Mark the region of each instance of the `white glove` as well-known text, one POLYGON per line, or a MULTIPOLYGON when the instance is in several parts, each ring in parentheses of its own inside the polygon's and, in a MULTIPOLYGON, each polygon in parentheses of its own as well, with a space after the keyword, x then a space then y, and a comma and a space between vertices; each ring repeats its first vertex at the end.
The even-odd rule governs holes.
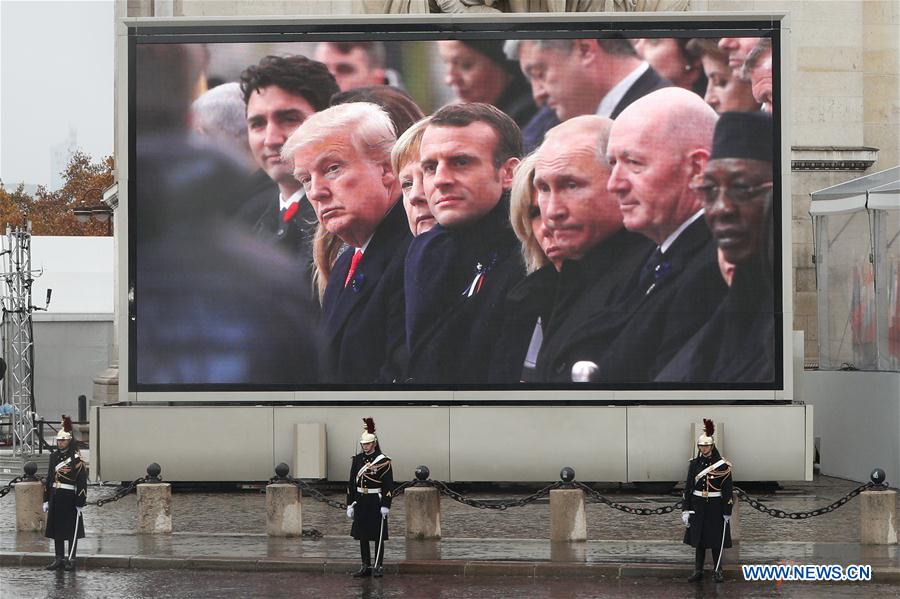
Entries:
POLYGON ((380 511, 382 518, 387 518, 390 510, 386 507, 382 507, 381 506, 380 511))
POLYGON ((731 518, 731 516, 729 515, 723 515, 723 520, 724 518, 725 523, 729 523, 731 518))
POLYGON ((690 525, 690 520, 689 522, 691 512, 689 511, 684 511, 686 512, 682 512, 681 518, 683 523, 685 527, 689 527, 690 525))
POLYGON ((83 509, 82 507, 77 507, 76 505, 76 512, 79 514, 81 514, 83 509))
POLYGON ((48 512, 49 508, 49 503, 47 502, 43 502, 42 507, 43 512, 46 513, 48 512))
POLYGON ((353 519, 354 515, 354 509, 353 505, 349 505, 351 506, 348 506, 346 512, 348 520, 349 519, 353 519))

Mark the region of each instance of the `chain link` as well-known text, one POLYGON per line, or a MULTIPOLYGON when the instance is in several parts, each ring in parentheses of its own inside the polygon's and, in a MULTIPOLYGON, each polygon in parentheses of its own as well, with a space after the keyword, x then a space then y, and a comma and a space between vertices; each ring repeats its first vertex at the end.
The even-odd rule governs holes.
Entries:
POLYGON ((24 480, 28 480, 26 476, 17 476, 7 483, 5 487, 0 488, 0 498, 6 496, 13 488, 16 482, 20 482, 24 480))
POLYGON ((269 480, 269 484, 278 483, 284 483, 293 484, 301 489, 305 495, 309 496, 316 500, 326 504, 336 509, 346 510, 346 504, 329 498, 324 494, 313 487, 308 483, 300 479, 288 476, 283 478, 276 476, 269 480))
POLYGON ((518 499, 507 501, 488 501, 472 499, 466 497, 462 494, 451 489, 447 484, 440 481, 429 479, 421 483, 436 488, 442 494, 453 500, 468 506, 483 509, 488 509, 501 511, 513 507, 521 507, 538 500, 548 495, 550 491, 559 488, 563 483, 558 481, 543 488, 531 495, 518 499))
POLYGON ((800 520, 818 516, 832 512, 847 503, 862 492, 868 489, 873 488, 884 489, 884 485, 868 482, 858 487, 843 497, 826 506, 812 510, 800 512, 787 512, 783 510, 766 507, 759 501, 753 498, 743 490, 738 487, 734 487, 734 493, 742 500, 756 510, 776 518, 785 519, 800 520))
POLYGON ((115 502, 134 491, 138 485, 146 481, 146 477, 141 477, 125 485, 120 487, 110 495, 93 501, 88 501, 86 505, 96 505, 97 507, 101 507, 107 503, 115 502))
POLYGON ((682 508, 683 504, 682 499, 671 505, 653 509, 647 508, 637 508, 613 501, 598 492, 587 485, 577 481, 573 484, 582 489, 595 503, 604 504, 614 509, 633 515, 662 515, 667 514, 682 508))

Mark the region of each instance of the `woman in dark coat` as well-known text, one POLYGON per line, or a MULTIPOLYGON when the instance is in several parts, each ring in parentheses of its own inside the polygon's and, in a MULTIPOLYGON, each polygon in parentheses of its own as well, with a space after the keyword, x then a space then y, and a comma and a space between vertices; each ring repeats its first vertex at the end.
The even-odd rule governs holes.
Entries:
POLYGON ((54 539, 55 559, 45 568, 49 570, 63 569, 70 571, 75 569, 74 561, 76 556, 77 540, 85 536, 84 527, 81 512, 86 503, 87 472, 72 436, 71 420, 64 415, 62 426, 56 437, 57 448, 50 456, 48 472, 44 484, 44 499, 43 508, 47 515, 45 537, 54 539), (65 541, 68 541, 68 553, 65 552, 65 541))
POLYGON ((704 433, 698 439, 698 456, 690 461, 685 488, 682 519, 687 528, 683 542, 696 548, 694 573, 688 578, 689 583, 702 580, 706 549, 711 549, 714 566, 714 577, 716 582, 724 582, 724 577, 721 567, 721 550, 732 546, 729 526, 733 505, 732 465, 719 454, 713 440, 714 426, 712 420, 704 419, 704 433))
POLYGON ((384 541, 389 539, 387 518, 390 510, 394 484, 390 459, 382 453, 375 432, 374 419, 364 418, 366 425, 360 439, 362 451, 353 457, 347 491, 347 516, 352 519, 351 536, 360 541, 362 567, 352 575, 358 577, 372 576, 383 577, 384 541), (370 541, 375 541, 376 556, 374 570, 372 566, 370 541))

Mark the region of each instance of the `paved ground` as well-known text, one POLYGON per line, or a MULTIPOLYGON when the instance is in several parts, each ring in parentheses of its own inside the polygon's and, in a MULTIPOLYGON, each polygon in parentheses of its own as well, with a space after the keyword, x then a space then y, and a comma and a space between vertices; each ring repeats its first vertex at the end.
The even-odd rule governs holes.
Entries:
POLYGON ((521 580, 513 578, 408 575, 356 581, 346 576, 280 572, 246 573, 195 571, 166 571, 97 569, 67 573, 46 572, 32 568, 1 568, 0 585, 6 596, 24 599, 39 598, 58 598, 73 599, 102 597, 110 599, 127 598, 219 598, 244 596, 275 598, 316 597, 374 599, 379 598, 486 599, 516 597, 535 599, 578 599, 600 597, 644 598, 765 597, 820 599, 871 596, 896 596, 896 587, 872 583, 840 584, 745 583, 729 581, 721 585, 706 581, 698 585, 690 585, 680 579, 649 578, 617 580, 599 577, 588 580, 555 578, 521 580))
MULTIPOLYGON (((549 530, 549 505, 546 499, 504 511, 480 510, 442 498, 442 542, 406 542, 403 496, 395 500, 390 519, 391 540, 386 545, 386 564, 401 578, 422 574, 464 579, 457 596, 508 596, 500 585, 495 595, 468 581, 485 574, 513 576, 516 581, 531 580, 527 596, 592 596, 587 585, 583 594, 559 594, 559 586, 539 581, 557 576, 589 577, 606 585, 602 594, 678 596, 695 592, 679 586, 666 595, 669 586, 653 582, 634 590, 626 579, 648 576, 681 581, 691 568, 692 552, 680 542, 683 531, 678 512, 660 516, 634 516, 597 504, 587 504, 588 543, 555 545, 547 541, 549 530)), ((123 584, 122 594, 130 596, 131 581, 157 576, 173 586, 168 596, 188 596, 193 574, 146 573, 144 569, 189 568, 202 581, 210 568, 246 571, 237 581, 259 576, 259 570, 293 570, 295 575, 317 572, 324 580, 312 579, 311 585, 321 584, 335 592, 329 596, 365 596, 363 587, 346 587, 344 578, 335 576, 354 568, 358 547, 348 536, 349 525, 342 511, 304 496, 303 505, 304 528, 314 528, 325 535, 320 539, 278 539, 265 536, 265 495, 259 491, 208 493, 175 492, 173 496, 174 535, 135 535, 136 501, 134 494, 102 507, 90 506, 84 511, 88 537, 78 545, 83 570, 76 577, 79 585, 108 584, 114 597, 123 584), (128 581, 108 582, 116 577, 107 567, 116 567, 128 581)), ((757 563, 838 564, 871 564, 877 582, 900 582, 900 553, 897 546, 860 546, 858 498, 829 514, 803 521, 776 519, 741 506, 743 540, 725 554, 731 579, 740 579, 738 565, 757 563)), ((34 596, 53 596, 52 577, 34 568, 48 560, 50 544, 40 533, 15 533, 15 501, 13 493, 0 500, 0 572, 5 589, 37 580, 42 591, 34 596)), ((769 506, 791 511, 807 510, 829 504, 857 486, 854 482, 819 476, 813 483, 793 484, 775 493, 753 495, 769 506)), ((632 506, 655 507, 674 504, 678 495, 655 495, 610 491, 604 493, 615 501, 632 506)), ((798 585, 791 596, 822 596, 817 589, 843 597, 841 589, 863 591, 877 587, 873 584, 849 586, 798 585)), ((529 491, 471 493, 480 499, 523 497, 529 491)), ((413 586, 397 583, 383 596, 416 597, 413 586)), ((734 585, 736 591, 752 597, 768 587, 734 585)), ((112 488, 90 488, 89 496, 92 501, 111 493, 112 488)), ((344 500, 340 493, 331 492, 332 499, 344 500)))

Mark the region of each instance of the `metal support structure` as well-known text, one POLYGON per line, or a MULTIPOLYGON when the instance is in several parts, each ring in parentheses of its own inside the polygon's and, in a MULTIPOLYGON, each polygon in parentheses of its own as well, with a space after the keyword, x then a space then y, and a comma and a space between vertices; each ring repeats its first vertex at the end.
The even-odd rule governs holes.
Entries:
MULTIPOLYGON (((0 290, 0 303, 2 307, 2 351, 7 364, 7 371, 3 386, 3 404, 11 405, 13 454, 17 456, 31 456, 36 451, 34 388, 34 349, 32 315, 35 310, 46 310, 32 305, 32 282, 43 272, 31 270, 31 223, 27 222, 23 227, 7 227, 2 243, 3 272, 0 276, 5 284, 0 290)), ((51 298, 48 290, 47 304, 51 298)))

